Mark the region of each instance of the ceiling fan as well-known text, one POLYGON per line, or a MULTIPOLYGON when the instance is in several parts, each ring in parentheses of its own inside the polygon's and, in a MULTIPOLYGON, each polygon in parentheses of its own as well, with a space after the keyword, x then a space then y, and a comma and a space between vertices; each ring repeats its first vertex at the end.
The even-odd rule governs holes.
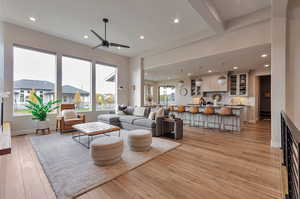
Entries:
POLYGON ((103 47, 101 46, 109 48, 111 46, 121 48, 121 47, 124 48, 130 48, 129 46, 121 44, 111 42, 107 41, 106 36, 106 24, 110 21, 106 18, 103 18, 103 21, 105 25, 105 35, 104 39, 98 34, 93 30, 92 29, 90 30, 96 37, 100 39, 102 43, 92 48, 93 49, 95 49, 99 47, 103 47))

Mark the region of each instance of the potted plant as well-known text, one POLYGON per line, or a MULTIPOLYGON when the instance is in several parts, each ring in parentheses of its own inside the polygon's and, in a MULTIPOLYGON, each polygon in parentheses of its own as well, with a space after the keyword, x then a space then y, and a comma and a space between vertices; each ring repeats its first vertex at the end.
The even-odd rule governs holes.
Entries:
POLYGON ((37 96, 35 92, 31 92, 30 95, 29 100, 27 100, 27 102, 28 104, 24 106, 28 109, 26 110, 31 113, 33 117, 32 119, 37 121, 36 124, 36 128, 39 129, 45 129, 49 128, 49 123, 47 119, 47 114, 59 108, 59 105, 53 106, 56 104, 60 103, 61 100, 50 100, 49 102, 45 103, 44 103, 42 98, 39 96, 37 96))

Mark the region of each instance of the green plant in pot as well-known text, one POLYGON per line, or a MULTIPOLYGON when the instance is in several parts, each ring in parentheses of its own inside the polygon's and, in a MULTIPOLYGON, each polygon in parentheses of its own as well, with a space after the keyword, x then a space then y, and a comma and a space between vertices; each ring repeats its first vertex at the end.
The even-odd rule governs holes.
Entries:
POLYGON ((58 102, 59 103, 62 101, 60 100, 50 100, 49 102, 45 103, 44 103, 42 98, 39 96, 37 96, 35 92, 31 92, 29 99, 27 102, 28 104, 24 106, 28 109, 26 110, 31 113, 33 117, 31 118, 36 121, 36 128, 39 129, 45 129, 49 128, 49 122, 47 119, 48 113, 50 113, 59 108, 58 102))

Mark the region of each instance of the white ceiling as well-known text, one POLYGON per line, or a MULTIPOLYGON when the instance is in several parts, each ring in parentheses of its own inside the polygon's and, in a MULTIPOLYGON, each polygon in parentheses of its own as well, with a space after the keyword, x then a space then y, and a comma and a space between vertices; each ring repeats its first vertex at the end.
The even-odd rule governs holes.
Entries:
POLYGON ((261 9, 271 7, 271 0, 212 0, 222 20, 226 21, 239 17, 246 15, 261 9))
MULTIPOLYGON (((93 46, 97 45, 99 42, 88 30, 92 28, 102 35, 104 31, 102 20, 103 16, 111 19, 111 23, 108 27, 108 39, 114 42, 130 45, 131 49, 123 49, 119 50, 114 48, 109 49, 105 49, 121 55, 132 56, 139 54, 164 45, 179 41, 183 44, 189 41, 193 37, 198 38, 214 35, 215 33, 202 17, 195 11, 187 0, 91 0, 87 1, 81 0, 21 0, 0 0, 0 16, 2 20, 16 24, 74 41, 93 46), (173 20, 177 16, 180 20, 180 24, 174 24, 173 20), (34 23, 27 19, 32 16, 38 20, 34 23), (145 35, 144 41, 139 39, 139 35, 145 35), (83 35, 89 35, 90 39, 84 40, 83 35)), ((213 0, 213 1, 223 20, 227 20, 233 18, 250 13, 261 8, 270 6, 270 0, 213 0)))
POLYGON ((262 46, 257 46, 249 48, 236 51, 229 52, 222 54, 211 56, 174 64, 145 70, 145 79, 153 81, 162 81, 170 79, 179 79, 188 77, 188 73, 190 73, 194 76, 204 75, 209 74, 207 70, 212 70, 212 73, 221 73, 229 71, 233 71, 233 67, 235 66, 239 67, 237 71, 246 71, 252 69, 264 69, 264 64, 270 64, 271 60, 271 45, 264 45, 262 46), (264 54, 268 54, 268 58, 262 58, 261 55, 264 54), (180 71, 183 70, 183 72, 180 71))
POLYGON ((166 42, 175 41, 193 35, 209 31, 210 29, 199 14, 194 10, 186 0, 110 0, 91 0, 87 1, 81 0, 50 0, 46 1, 36 0, 28 0, 24 1, 14 0, 3 0, 3 12, 0 11, 5 21, 15 23, 57 36, 93 46, 97 45, 100 42, 88 31, 92 28, 101 35, 104 35, 104 25, 102 22, 102 17, 107 17, 112 21, 108 26, 108 39, 113 42, 131 45, 131 49, 114 49, 115 53, 131 56, 137 54, 146 50, 151 49, 166 42), (37 20, 34 24, 27 18, 33 15, 37 20), (173 20, 177 16, 180 20, 180 24, 174 24, 173 20), (145 35, 144 41, 139 39, 139 35, 145 35), (83 39, 83 35, 90 35, 88 40, 83 39))

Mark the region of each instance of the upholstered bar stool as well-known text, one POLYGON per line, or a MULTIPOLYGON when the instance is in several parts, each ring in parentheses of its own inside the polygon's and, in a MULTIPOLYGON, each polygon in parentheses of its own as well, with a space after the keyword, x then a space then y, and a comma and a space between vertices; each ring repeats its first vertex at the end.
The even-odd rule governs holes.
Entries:
POLYGON ((189 110, 190 118, 190 126, 197 126, 196 123, 197 125, 198 117, 197 117, 199 114, 199 107, 195 106, 191 106, 189 110))
POLYGON ((185 106, 183 105, 179 105, 176 110, 178 117, 184 121, 185 121, 185 111, 186 113, 185 106))
POLYGON ((219 127, 218 119, 218 115, 215 113, 215 109, 213 107, 209 106, 207 106, 201 114, 205 116, 205 128, 211 129, 215 128, 216 123, 219 127))
POLYGON ((224 130, 228 129, 225 127, 229 127, 231 131, 235 131, 233 130, 238 129, 238 125, 237 116, 234 114, 233 113, 231 108, 227 107, 222 107, 219 112, 218 115, 219 113, 220 123, 220 127, 219 125, 220 130, 224 130))

